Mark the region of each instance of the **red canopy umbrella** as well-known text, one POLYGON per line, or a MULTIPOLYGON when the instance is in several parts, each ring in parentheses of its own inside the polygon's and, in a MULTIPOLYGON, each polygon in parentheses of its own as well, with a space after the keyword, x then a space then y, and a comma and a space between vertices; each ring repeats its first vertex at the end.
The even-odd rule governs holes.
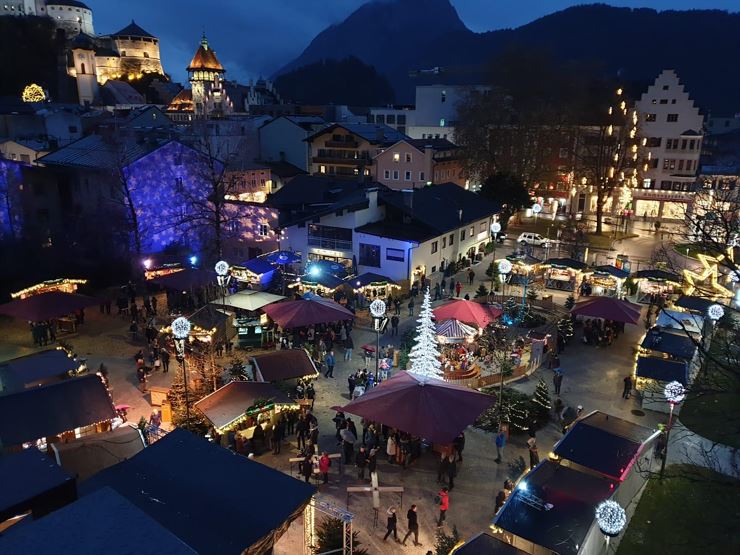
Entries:
POLYGON ((192 268, 188 268, 183 270, 154 278, 150 281, 171 290, 182 291, 186 291, 207 285, 210 283, 216 283, 216 276, 215 271, 192 268))
POLYGON ((624 300, 617 299, 613 297, 598 296, 576 303, 570 314, 596 318, 601 318, 614 321, 635 324, 639 322, 640 318, 641 306, 624 300))
POLYGON ((481 393, 469 388, 451 384, 442 380, 420 377, 410 372, 402 371, 344 406, 333 408, 378 422, 436 443, 448 444, 468 426, 474 422, 477 417, 494 403, 495 397, 481 393))
POLYGON ((502 310, 490 305, 484 305, 476 302, 463 299, 456 299, 441 306, 433 310, 434 316, 437 321, 452 319, 466 323, 476 325, 482 329, 492 322, 502 314, 502 310))
POLYGON ((0 314, 2 314, 35 322, 56 318, 70 314, 93 305, 99 304, 99 299, 81 294, 54 291, 46 293, 33 295, 24 299, 17 299, 0 306, 0 314))
POLYGON ((316 297, 309 299, 303 299, 276 303, 263 307, 263 311, 274 321, 284 328, 292 328, 306 326, 313 324, 326 323, 353 319, 355 314, 332 300, 316 297))

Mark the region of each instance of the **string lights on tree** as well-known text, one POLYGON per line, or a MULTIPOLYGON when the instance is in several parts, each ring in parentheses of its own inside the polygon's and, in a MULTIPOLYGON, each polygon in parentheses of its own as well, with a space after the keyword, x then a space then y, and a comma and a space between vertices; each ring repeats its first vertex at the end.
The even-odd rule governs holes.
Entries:
POLYGON ((409 354, 409 371, 421 377, 443 379, 443 374, 435 325, 432 318, 432 312, 429 288, 426 288, 416 330, 416 342, 409 354))

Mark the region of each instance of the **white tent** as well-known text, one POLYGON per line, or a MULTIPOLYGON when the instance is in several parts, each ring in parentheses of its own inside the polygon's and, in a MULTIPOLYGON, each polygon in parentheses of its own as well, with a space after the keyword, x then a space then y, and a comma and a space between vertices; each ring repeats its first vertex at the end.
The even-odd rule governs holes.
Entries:
POLYGON ((210 302, 217 306, 223 306, 224 304, 228 307, 251 311, 257 310, 265 306, 286 298, 282 296, 254 290, 245 290, 226 296, 225 299, 218 298, 210 302))

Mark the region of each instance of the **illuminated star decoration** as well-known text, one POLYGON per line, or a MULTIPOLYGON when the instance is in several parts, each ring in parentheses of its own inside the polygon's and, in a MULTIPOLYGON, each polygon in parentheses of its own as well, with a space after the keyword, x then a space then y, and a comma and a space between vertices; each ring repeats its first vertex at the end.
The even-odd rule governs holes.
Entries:
POLYGON ((731 247, 726 253, 715 257, 702 254, 696 254, 703 267, 698 273, 688 269, 683 270, 684 277, 686 282, 684 292, 687 296, 692 295, 696 290, 711 298, 728 297, 732 297, 732 292, 719 283, 719 266, 722 261, 726 259, 733 261, 733 251, 731 247))

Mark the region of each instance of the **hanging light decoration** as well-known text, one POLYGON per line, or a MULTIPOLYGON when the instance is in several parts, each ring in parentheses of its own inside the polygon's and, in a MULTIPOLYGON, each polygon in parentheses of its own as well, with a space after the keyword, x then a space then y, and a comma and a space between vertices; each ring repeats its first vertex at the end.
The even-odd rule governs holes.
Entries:
POLYGON ((225 276, 228 272, 230 267, 228 263, 228 262, 221 260, 216 263, 215 268, 217 275, 221 276, 225 276))
POLYGON ((718 304, 712 304, 707 310, 707 314, 711 320, 715 322, 722 318, 725 312, 722 306, 718 304))
POLYGON ((190 333, 192 327, 190 322, 187 318, 183 317, 177 317, 172 323, 171 327, 173 335, 177 339, 185 339, 190 333))
POLYGON ((672 381, 667 384, 664 389, 664 395, 667 401, 673 405, 681 403, 684 399, 687 392, 684 387, 680 382, 676 381, 672 381))
POLYGON ((608 499, 597 506, 595 516, 600 529, 604 535, 612 537, 617 536, 623 530, 626 523, 626 511, 616 502, 608 499))

